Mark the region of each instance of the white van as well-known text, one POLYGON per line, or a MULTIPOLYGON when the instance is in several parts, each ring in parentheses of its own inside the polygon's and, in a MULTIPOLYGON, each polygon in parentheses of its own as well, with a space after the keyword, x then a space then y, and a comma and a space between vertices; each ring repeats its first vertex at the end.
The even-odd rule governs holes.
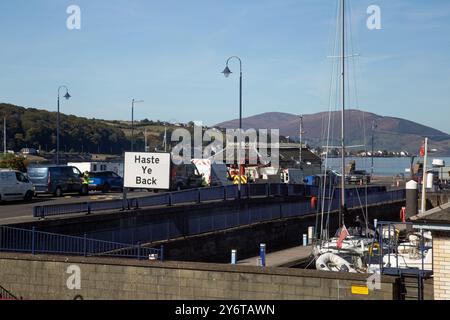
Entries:
POLYGON ((34 189, 33 185, 27 177, 22 173, 18 171, 10 170, 0 169, 0 201, 23 200, 27 201, 31 201, 34 195, 34 189))

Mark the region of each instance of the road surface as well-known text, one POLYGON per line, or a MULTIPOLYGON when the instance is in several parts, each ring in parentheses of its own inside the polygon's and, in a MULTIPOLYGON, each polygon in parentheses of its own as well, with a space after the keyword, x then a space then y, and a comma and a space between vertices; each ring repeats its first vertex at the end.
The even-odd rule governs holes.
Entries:
MULTIPOLYGON (((6 202, 0 203, 0 225, 13 222, 16 223, 24 222, 32 218, 33 207, 38 206, 64 204, 82 202, 90 202, 123 199, 123 193, 115 193, 113 192, 105 194, 100 192, 90 192, 89 196, 81 196, 76 194, 72 195, 68 195, 58 198, 48 195, 41 195, 31 201, 26 203, 22 201, 12 202, 6 202)), ((144 191, 146 192, 130 192, 127 196, 128 199, 148 196, 152 194, 151 192, 144 191)))

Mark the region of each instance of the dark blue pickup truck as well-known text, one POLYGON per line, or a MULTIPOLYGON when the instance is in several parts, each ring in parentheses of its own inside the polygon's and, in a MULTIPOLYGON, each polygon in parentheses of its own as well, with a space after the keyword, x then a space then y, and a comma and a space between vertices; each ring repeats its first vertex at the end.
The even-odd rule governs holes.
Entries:
POLYGON ((112 190, 118 190, 123 191, 123 178, 118 175, 114 172, 110 171, 106 171, 104 172, 93 172, 89 173, 89 190, 101 191, 106 193, 112 190))

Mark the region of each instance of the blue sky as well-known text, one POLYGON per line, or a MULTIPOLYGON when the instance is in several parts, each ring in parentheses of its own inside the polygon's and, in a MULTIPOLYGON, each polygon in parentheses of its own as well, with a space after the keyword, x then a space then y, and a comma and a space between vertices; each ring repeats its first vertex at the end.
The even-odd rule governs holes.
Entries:
MULTIPOLYGON (((201 120, 210 125, 238 117, 238 81, 237 74, 226 80, 221 73, 229 56, 236 55, 242 57, 244 72, 244 116, 273 111, 308 114, 327 110, 330 72, 330 35, 334 28, 336 0, 116 0, 1 0, 0 5, 0 101, 50 110, 56 110, 56 90, 60 84, 68 84, 73 99, 62 104, 63 112, 82 116, 109 119, 129 119, 131 98, 144 99, 145 103, 136 106, 136 117, 175 121, 201 120), (81 30, 66 29, 67 6, 75 4, 81 7, 81 30)), ((449 133, 448 122, 450 115, 450 2, 446 0, 351 0, 354 43, 360 56, 357 60, 356 80, 358 84, 359 108, 382 115, 402 117, 428 125, 449 133), (367 7, 373 4, 381 6, 382 30, 369 31, 366 26, 367 7)), ((237 73, 238 65, 233 62, 229 67, 237 73)))

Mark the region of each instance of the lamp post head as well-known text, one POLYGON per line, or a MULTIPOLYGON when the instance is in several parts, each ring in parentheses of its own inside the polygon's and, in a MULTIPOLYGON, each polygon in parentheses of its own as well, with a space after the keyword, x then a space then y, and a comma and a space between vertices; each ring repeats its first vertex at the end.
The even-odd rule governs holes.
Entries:
POLYGON ((232 73, 228 66, 229 65, 227 65, 223 72, 222 72, 227 79, 232 73))
POLYGON ((64 96, 65 99, 68 100, 72 97, 71 96, 68 91, 67 91, 65 95, 64 96))

